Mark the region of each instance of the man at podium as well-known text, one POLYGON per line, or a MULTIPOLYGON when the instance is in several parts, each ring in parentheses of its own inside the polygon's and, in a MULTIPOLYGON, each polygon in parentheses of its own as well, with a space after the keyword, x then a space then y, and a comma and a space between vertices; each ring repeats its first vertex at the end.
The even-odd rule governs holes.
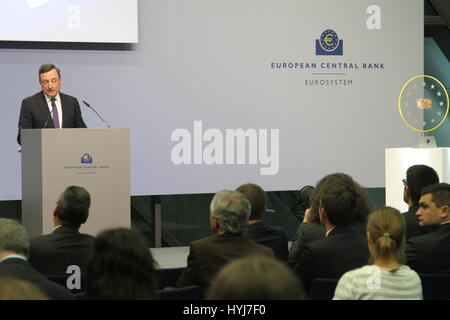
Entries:
POLYGON ((21 145, 21 129, 40 128, 86 128, 81 113, 80 106, 76 98, 60 92, 61 81, 60 70, 54 64, 44 64, 39 69, 39 81, 41 88, 40 92, 24 99, 22 102, 18 126, 18 132, 17 141, 21 145))

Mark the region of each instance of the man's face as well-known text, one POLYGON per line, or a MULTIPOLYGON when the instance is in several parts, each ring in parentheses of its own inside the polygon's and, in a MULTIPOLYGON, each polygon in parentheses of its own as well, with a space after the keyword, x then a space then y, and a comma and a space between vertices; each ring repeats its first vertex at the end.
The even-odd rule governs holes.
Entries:
POLYGON ((438 208, 435 202, 432 201, 432 194, 426 194, 420 197, 419 204, 419 208, 416 214, 419 220, 419 226, 435 225, 439 224, 445 220, 443 220, 447 215, 448 211, 448 207, 444 205, 444 206, 438 208))
POLYGON ((51 97, 55 97, 58 93, 60 89, 60 83, 61 81, 58 75, 57 69, 53 69, 48 72, 40 74, 40 83, 42 90, 47 96, 51 97))

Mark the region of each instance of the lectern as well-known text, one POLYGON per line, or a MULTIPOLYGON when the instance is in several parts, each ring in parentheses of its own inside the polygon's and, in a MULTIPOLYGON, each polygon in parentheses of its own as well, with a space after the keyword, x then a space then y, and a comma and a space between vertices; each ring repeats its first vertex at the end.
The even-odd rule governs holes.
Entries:
POLYGON ((91 195, 91 205, 87 222, 81 226, 80 232, 95 235, 106 228, 121 227, 130 228, 130 170, 129 129, 123 128, 115 129, 22 129, 22 223, 31 237, 49 233, 53 230, 53 213, 58 197, 68 186, 75 185, 85 187, 91 195))

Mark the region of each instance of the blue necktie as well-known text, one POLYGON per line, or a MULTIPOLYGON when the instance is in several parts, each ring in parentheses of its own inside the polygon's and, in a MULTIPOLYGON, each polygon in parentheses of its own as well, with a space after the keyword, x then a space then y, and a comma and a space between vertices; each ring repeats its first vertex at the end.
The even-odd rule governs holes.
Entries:
POLYGON ((54 98, 51 99, 52 109, 52 114, 54 126, 54 128, 60 128, 59 120, 59 116, 56 104, 55 101, 57 100, 54 98))

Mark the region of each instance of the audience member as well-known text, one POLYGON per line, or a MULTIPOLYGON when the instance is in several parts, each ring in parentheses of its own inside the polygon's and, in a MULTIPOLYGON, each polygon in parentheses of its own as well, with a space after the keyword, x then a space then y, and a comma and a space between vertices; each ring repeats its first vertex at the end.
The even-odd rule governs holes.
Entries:
POLYGON ((416 213, 419 207, 419 202, 421 191, 426 186, 439 183, 439 179, 438 175, 433 168, 425 165, 415 165, 408 168, 406 174, 406 179, 403 180, 404 186, 403 198, 404 202, 408 204, 408 211, 403 214, 406 221, 406 239, 428 233, 432 230, 432 226, 420 226, 416 213))
POLYGON ((29 282, 35 285, 40 289, 51 299, 59 300, 70 299, 74 299, 74 297, 69 291, 57 284, 50 281, 33 268, 27 261, 27 257, 29 248, 29 244, 25 230, 17 221, 8 219, 0 218, 0 276, 5 276, 12 277, 29 282))
POLYGON ((411 238, 407 241, 406 248, 406 253, 407 263, 411 268, 420 273, 446 273, 450 272, 450 212, 450 185, 446 183, 440 183, 428 186, 422 189, 419 205, 419 209, 416 213, 420 226, 437 226, 434 231, 423 235, 411 238))
POLYGON ((295 270, 301 277, 308 292, 312 280, 317 277, 338 278, 348 271, 362 266, 367 263, 369 256, 367 241, 360 229, 363 220, 367 215, 365 211, 370 209, 365 191, 351 177, 345 174, 338 173, 325 177, 319 195, 319 217, 326 230, 326 237, 306 244, 302 253, 295 266, 295 270))
POLYGON ((365 226, 369 212, 372 210, 365 190, 348 175, 341 173, 334 173, 323 178, 316 184, 316 189, 311 196, 311 208, 306 210, 303 222, 299 227, 292 241, 289 254, 289 260, 298 260, 303 251, 305 244, 325 237, 326 233, 325 227, 321 223, 319 216, 320 195, 322 191, 328 187, 326 186, 335 182, 352 185, 355 190, 356 202, 350 225, 365 236, 365 226))
POLYGON ((190 251, 187 260, 187 267, 180 276, 177 282, 177 286, 180 287, 197 284, 200 288, 202 297, 213 278, 221 268, 231 260, 252 255, 266 255, 273 256, 273 252, 271 249, 246 239, 243 235, 245 228, 248 224, 248 220, 250 216, 251 204, 240 192, 223 190, 215 194, 210 205, 210 223, 211 229, 214 235, 191 242, 190 251))
POLYGON ((97 236, 94 242, 93 253, 87 267, 87 298, 91 300, 146 300, 154 298, 156 289, 156 264, 151 253, 144 240, 136 233, 128 229, 122 228, 103 231, 97 236))
POLYGON ((297 276, 291 270, 278 260, 271 257, 259 256, 236 259, 226 265, 214 278, 207 292, 206 299, 215 300, 299 300, 307 298, 297 276))
POLYGON ((52 233, 30 239, 30 245, 29 262, 35 269, 44 274, 66 273, 68 266, 73 265, 80 267, 82 273, 85 272, 87 261, 91 253, 94 238, 91 235, 79 233, 79 228, 88 219, 90 204, 90 194, 85 188, 77 186, 70 186, 60 195, 53 213, 53 223, 55 228, 52 233))
POLYGON ((371 256, 372 264, 345 273, 339 280, 333 300, 418 300, 422 299, 421 281, 417 273, 407 266, 402 264, 398 257, 403 255, 405 238, 405 221, 403 216, 398 210, 388 207, 376 211, 370 215, 367 227, 367 237, 369 249, 371 256))
POLYGON ((276 257, 283 261, 287 261, 288 257, 288 242, 286 233, 284 229, 280 227, 266 225, 262 220, 266 209, 266 194, 260 186, 253 184, 244 184, 237 188, 236 191, 240 192, 250 201, 251 207, 251 212, 249 220, 249 224, 246 228, 244 234, 246 238, 262 245, 264 245, 272 249, 276 257))
POLYGON ((11 277, 0 276, 0 300, 48 300, 49 298, 35 285, 29 282, 11 277))

